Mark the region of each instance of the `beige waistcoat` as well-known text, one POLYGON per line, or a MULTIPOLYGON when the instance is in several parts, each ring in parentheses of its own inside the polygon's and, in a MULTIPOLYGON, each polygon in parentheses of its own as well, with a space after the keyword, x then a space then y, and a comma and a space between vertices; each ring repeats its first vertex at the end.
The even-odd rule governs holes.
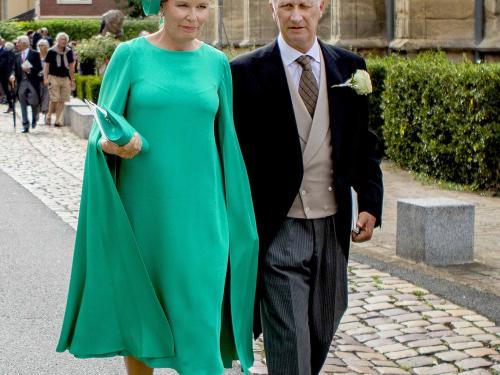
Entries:
POLYGON ((287 216, 294 218, 302 218, 313 219, 327 217, 335 214, 337 210, 333 181, 333 165, 331 157, 332 152, 328 97, 327 90, 326 73, 323 56, 321 54, 321 66, 319 94, 313 120, 303 102, 293 81, 286 68, 285 69, 297 125, 303 157, 304 174, 300 189, 287 216))

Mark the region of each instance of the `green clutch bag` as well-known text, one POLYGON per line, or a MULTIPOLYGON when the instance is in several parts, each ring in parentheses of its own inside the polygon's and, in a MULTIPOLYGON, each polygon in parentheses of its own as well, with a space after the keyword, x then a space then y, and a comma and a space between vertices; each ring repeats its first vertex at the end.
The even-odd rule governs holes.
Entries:
MULTIPOLYGON (((100 106, 90 101, 86 100, 85 101, 91 111, 103 137, 119 146, 123 146, 126 145, 137 131, 132 126, 125 118, 124 116, 118 114, 104 106, 100 106)), ((143 136, 139 134, 142 140, 142 145, 141 152, 145 152, 149 150, 149 144, 143 136)))

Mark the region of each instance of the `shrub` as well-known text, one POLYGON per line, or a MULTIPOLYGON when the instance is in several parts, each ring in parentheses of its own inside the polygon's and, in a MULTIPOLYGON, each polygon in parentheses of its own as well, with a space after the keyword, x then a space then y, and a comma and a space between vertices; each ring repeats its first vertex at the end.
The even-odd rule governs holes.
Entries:
POLYGON ((102 77, 98 76, 84 75, 75 75, 76 91, 76 96, 82 99, 87 99, 94 102, 97 102, 99 94, 100 87, 102 82, 102 77))
POLYGON ((102 82, 102 78, 98 76, 89 76, 89 78, 86 82, 85 93, 85 98, 96 103, 98 100, 100 88, 102 82))
POLYGON ((20 29, 25 32, 29 30, 37 30, 43 27, 47 28, 50 36, 54 39, 58 32, 64 32, 68 34, 71 40, 79 40, 89 38, 99 32, 100 26, 100 20, 62 20, 23 21, 18 22, 20 29))
POLYGON ((159 23, 157 19, 146 19, 142 20, 124 20, 124 33, 123 40, 129 40, 138 37, 140 32, 144 30, 146 31, 153 32, 158 31, 159 27, 159 23))
POLYGON ((108 62, 110 58, 120 41, 112 36, 105 36, 97 35, 88 39, 82 40, 76 47, 78 55, 80 62, 87 63, 93 63, 98 67, 108 62))
POLYGON ((75 74, 75 86, 76 96, 81 99, 85 98, 85 83, 87 79, 90 76, 84 75, 75 74))
POLYGON ((396 58, 392 57, 387 58, 370 58, 366 60, 367 64, 367 69, 371 77, 373 89, 373 93, 369 97, 369 128, 375 132, 384 145, 385 144, 383 137, 383 125, 384 123, 382 105, 382 95, 385 90, 385 80, 388 69, 396 62, 396 58))
POLYGON ((4 21, 0 22, 0 36, 3 38, 7 41, 11 41, 16 38, 22 34, 23 34, 23 30, 20 28, 18 23, 17 22, 9 21, 4 21))
MULTIPOLYGON (((7 40, 11 40, 29 30, 37 30, 43 27, 47 28, 50 36, 54 38, 58 32, 64 31, 69 35, 71 40, 79 40, 88 39, 98 34, 100 27, 100 20, 50 20, 32 21, 10 22, 0 22, 0 35, 7 40), (7 30, 4 33, 3 29, 7 30)), ((135 20, 128 19, 124 21, 124 34, 121 40, 128 40, 137 37, 140 31, 145 30, 152 32, 158 30, 158 20, 153 19, 135 20)))
POLYGON ((470 63, 460 63, 456 64, 449 62, 443 54, 426 54, 411 60, 401 60, 391 66, 387 73, 383 98, 384 134, 387 155, 399 165, 414 171, 423 172, 435 178, 466 184, 474 188, 500 190, 500 95, 500 65, 496 64, 475 65, 470 63))

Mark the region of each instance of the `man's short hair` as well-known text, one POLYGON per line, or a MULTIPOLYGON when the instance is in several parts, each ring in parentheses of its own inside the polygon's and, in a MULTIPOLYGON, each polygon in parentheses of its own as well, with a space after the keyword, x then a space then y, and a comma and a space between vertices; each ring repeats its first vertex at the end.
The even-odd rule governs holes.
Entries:
POLYGON ((30 41, 29 37, 25 35, 22 35, 18 37, 17 42, 19 43, 23 43, 29 46, 30 45, 30 41))

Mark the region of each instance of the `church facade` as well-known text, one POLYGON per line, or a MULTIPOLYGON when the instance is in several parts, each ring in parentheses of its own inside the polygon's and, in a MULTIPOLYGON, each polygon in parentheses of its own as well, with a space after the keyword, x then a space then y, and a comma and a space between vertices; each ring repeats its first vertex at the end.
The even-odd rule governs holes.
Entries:
MULTIPOLYGON (((325 10, 320 24, 319 35, 323 40, 345 48, 382 55, 394 50, 399 53, 414 54, 422 50, 441 49, 451 55, 462 56, 464 53, 471 57, 493 61, 500 61, 500 0, 327 0, 325 10)), ((256 46, 266 44, 276 36, 277 30, 269 9, 269 0, 222 0, 214 11, 214 15, 206 32, 206 39, 225 44, 229 41, 235 45, 248 46, 256 46), (221 13, 223 22, 219 22, 221 13)))

